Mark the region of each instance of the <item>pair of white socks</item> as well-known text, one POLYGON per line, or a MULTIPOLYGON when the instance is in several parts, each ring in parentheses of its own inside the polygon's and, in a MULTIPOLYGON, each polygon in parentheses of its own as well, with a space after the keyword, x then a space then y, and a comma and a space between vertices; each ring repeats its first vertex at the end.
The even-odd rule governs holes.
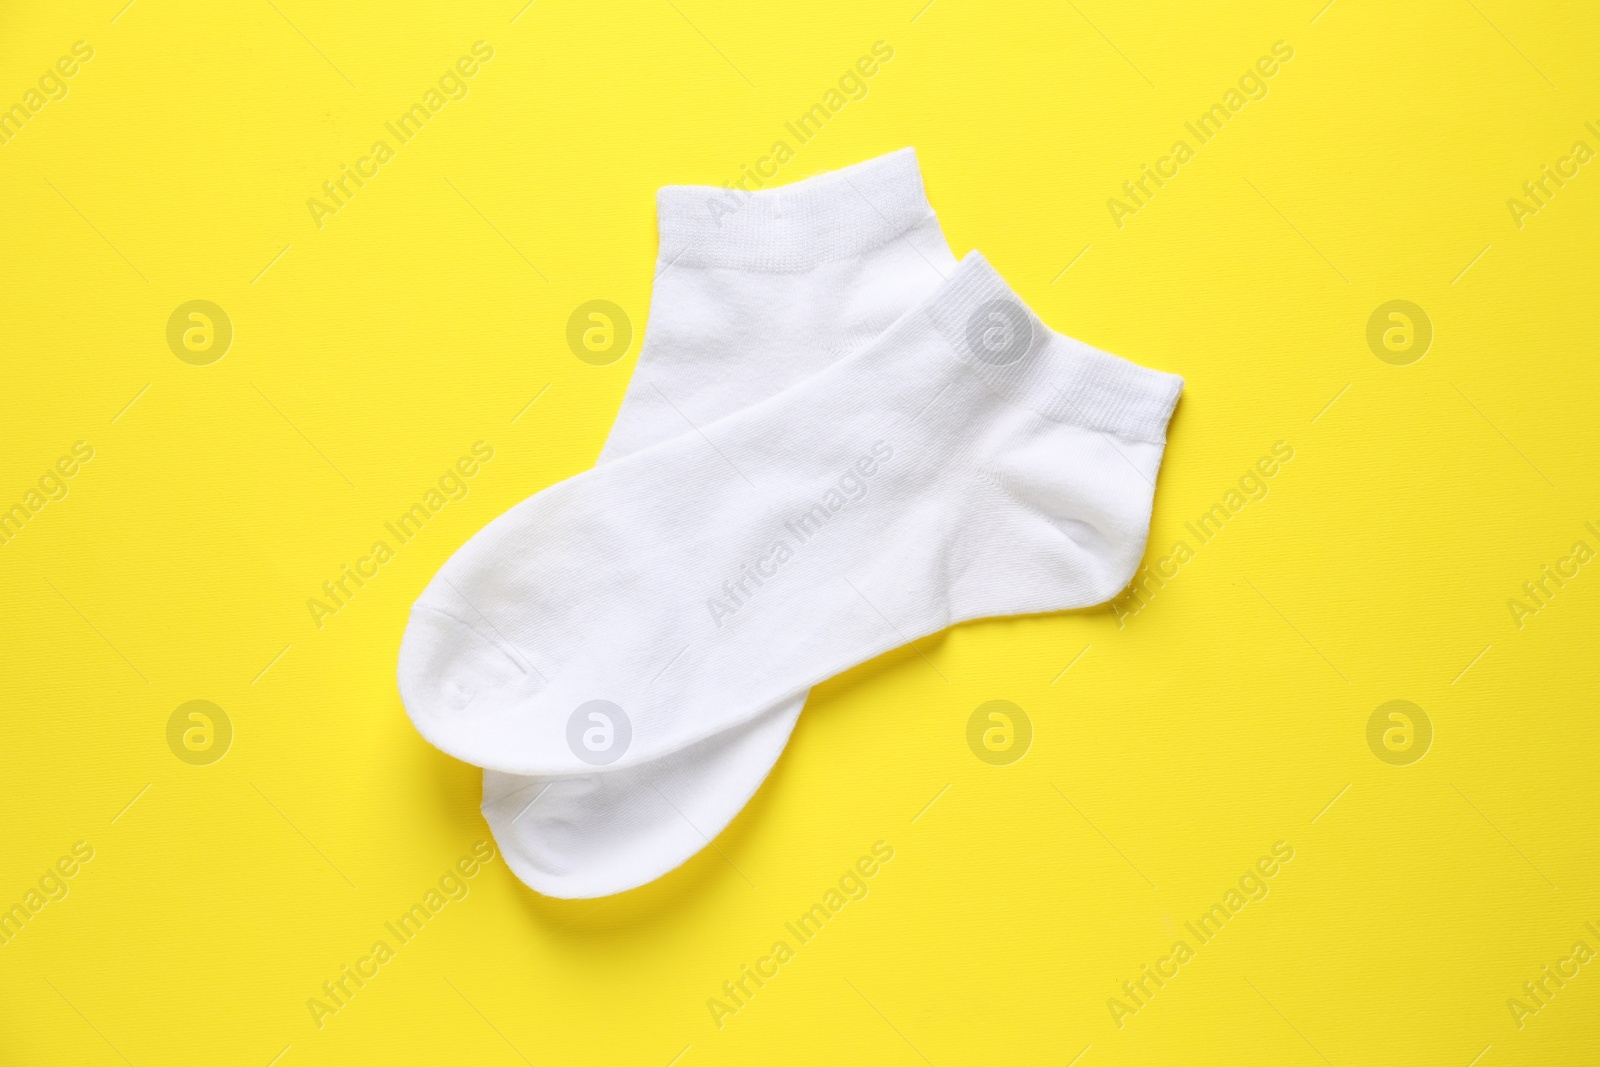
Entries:
POLYGON ((415 605, 400 651, 400 694, 417 729, 441 750, 486 769, 483 810, 510 868, 531 887, 553 897, 595 897, 636 887, 664 874, 702 849, 742 809, 782 752, 812 684, 963 619, 1084 608, 1110 599, 1131 577, 1144 551, 1156 476, 1181 378, 1142 368, 1047 329, 975 251, 957 264, 926 201, 914 153, 910 150, 729 202, 721 189, 670 186, 659 193, 660 261, 641 360, 598 467, 534 495, 484 527, 443 566, 415 605))

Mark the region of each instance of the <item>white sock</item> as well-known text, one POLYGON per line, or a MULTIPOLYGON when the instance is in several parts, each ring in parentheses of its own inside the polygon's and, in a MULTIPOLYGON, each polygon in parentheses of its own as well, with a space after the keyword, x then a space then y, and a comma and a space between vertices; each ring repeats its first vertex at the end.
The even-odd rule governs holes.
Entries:
POLYGON ((1142 556, 1166 426, 1183 384, 1176 376, 1147 370, 1046 329, 976 252, 938 290, 875 341, 768 400, 548 488, 497 518, 449 560, 416 604, 401 648, 400 691, 418 731, 442 750, 480 766, 524 774, 584 774, 602 751, 615 771, 641 765, 733 728, 857 663, 966 619, 1077 608, 1103 602, 1125 586, 1142 556))
MULTIPOLYGON (((870 340, 936 289, 957 266, 925 197, 914 151, 908 149, 851 167, 750 195, 713 187, 669 186, 659 193, 660 250, 648 328, 637 367, 599 464, 706 425, 784 390, 870 340)), ((622 771, 597 765, 588 774, 532 776, 485 770, 483 811, 508 865, 526 884, 549 896, 586 897, 618 892, 646 883, 687 861, 721 831, 746 804, 782 753, 807 695, 803 692, 785 698, 738 727, 712 735, 664 757, 622 771)))

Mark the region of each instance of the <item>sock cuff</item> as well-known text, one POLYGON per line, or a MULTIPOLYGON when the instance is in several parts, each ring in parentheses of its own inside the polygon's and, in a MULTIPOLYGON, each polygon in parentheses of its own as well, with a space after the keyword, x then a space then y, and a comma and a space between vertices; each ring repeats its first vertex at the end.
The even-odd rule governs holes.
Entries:
POLYGON ((935 216, 926 198, 915 150, 907 148, 874 159, 788 184, 750 192, 712 186, 671 185, 660 188, 657 199, 661 262, 773 271, 801 271, 825 261, 849 257, 894 240, 914 226, 935 216))
POLYGON ((932 320, 960 360, 996 392, 1051 419, 1160 445, 1184 384, 1180 376, 1146 368, 1050 329, 1036 316, 978 251, 971 251, 926 308, 932 320))

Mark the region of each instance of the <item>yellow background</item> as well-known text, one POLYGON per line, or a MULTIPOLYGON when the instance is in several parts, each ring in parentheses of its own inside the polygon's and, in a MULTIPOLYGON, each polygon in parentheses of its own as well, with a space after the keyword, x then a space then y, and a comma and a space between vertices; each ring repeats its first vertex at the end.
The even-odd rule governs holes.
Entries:
POLYGON ((79 440, 96 454, 0 553, 5 665, 0 904, 9 908, 78 840, 95 855, 0 953, 0 1062, 22 1064, 668 1063, 1554 1065, 1600 1062, 1600 961, 1590 964, 1520 1029, 1506 1003, 1600 924, 1595 634, 1600 568, 1592 563, 1519 628, 1506 602, 1600 524, 1594 322, 1600 176, 1593 161, 1519 230, 1505 203, 1600 120, 1593 5, 1470 0, 1180 4, 669 0, 318 4, 300 0, 8 3, 0 17, 0 104, 16 102, 80 39, 96 54, 0 153, 3 203, 0 505, 11 507, 79 440), (561 903, 530 894, 497 860, 319 1030, 306 1004, 482 838, 478 773, 423 744, 399 707, 393 667, 407 608, 443 559, 492 516, 593 463, 634 365, 651 292, 657 186, 735 179, 879 39, 896 55, 781 173, 789 181, 913 144, 953 249, 979 248, 1053 327, 1188 380, 1157 494, 1151 561, 1280 440, 1296 457, 1140 611, 987 621, 920 641, 820 687, 763 791, 711 848, 660 882, 609 900, 561 903), (497 450, 470 487, 319 630, 305 604, 479 439, 497 450), (338 215, 314 226, 306 203, 480 39, 495 57, 338 215), (1106 1005, 1279 840, 1296 850, 1269 888, 1119 1029, 1106 1005), (1135 216, 1114 227, 1106 204, 1281 39, 1295 58, 1135 216), (707 1004, 880 839, 896 857, 737 1014, 714 1025, 707 1004), (593 298, 626 308, 636 339, 618 363, 586 365, 566 347, 567 316, 593 298), (1014 700, 1033 722, 1032 750, 1008 767, 981 763, 964 739, 973 708, 1014 700), (1366 346, 1367 317, 1394 298, 1425 308, 1435 337, 1421 361, 1393 367, 1366 346), (167 317, 196 298, 225 308, 235 339, 220 362, 192 367, 167 347, 167 317), (224 708, 235 734, 223 760, 193 767, 167 747, 168 716, 196 698, 224 708), (1367 747, 1367 719, 1394 698, 1422 707, 1435 733, 1425 759, 1394 767, 1367 747))

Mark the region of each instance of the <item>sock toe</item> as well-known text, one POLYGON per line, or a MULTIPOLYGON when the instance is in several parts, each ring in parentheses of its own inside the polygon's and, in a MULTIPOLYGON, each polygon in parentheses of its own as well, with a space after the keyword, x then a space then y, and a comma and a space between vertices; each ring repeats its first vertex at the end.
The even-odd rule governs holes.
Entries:
POLYGON ((701 741, 666 757, 630 768, 572 777, 520 776, 486 769, 482 810, 504 858, 519 879, 542 895, 568 899, 606 896, 642 886, 688 861, 729 825, 761 785, 786 746, 806 697, 802 694, 764 712, 749 723, 701 741))
POLYGON ((530 666, 500 641, 459 618, 419 601, 413 608, 401 645, 397 678, 403 702, 412 720, 470 718, 487 706, 481 697, 529 675, 530 666))

